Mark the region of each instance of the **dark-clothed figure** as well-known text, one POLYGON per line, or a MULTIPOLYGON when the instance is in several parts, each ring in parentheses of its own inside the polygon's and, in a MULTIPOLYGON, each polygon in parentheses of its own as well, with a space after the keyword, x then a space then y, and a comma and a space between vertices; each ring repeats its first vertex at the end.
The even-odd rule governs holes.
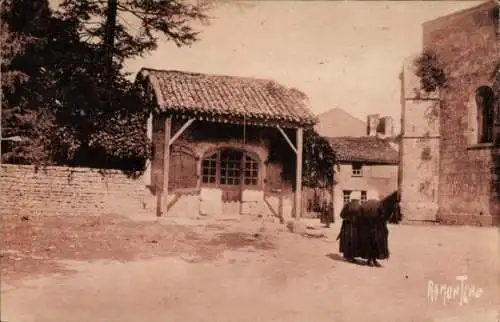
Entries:
POLYGON ((330 227, 330 224, 335 222, 334 221, 333 209, 333 205, 330 201, 328 204, 325 200, 322 205, 321 210, 320 208, 321 213, 320 218, 320 222, 325 224, 327 226, 325 227, 330 227))
POLYGON ((363 255, 359 253, 358 238, 357 220, 361 209, 361 204, 359 199, 353 199, 346 204, 343 208, 340 215, 342 219, 342 223, 340 232, 337 238, 339 240, 339 252, 343 254, 344 258, 348 260, 354 262, 356 257, 363 255))
POLYGON ((379 200, 374 199, 370 199, 362 203, 361 209, 357 223, 358 229, 359 256, 367 259, 367 264, 370 265, 380 266, 376 259, 385 259, 389 258, 387 219, 382 204, 379 200))

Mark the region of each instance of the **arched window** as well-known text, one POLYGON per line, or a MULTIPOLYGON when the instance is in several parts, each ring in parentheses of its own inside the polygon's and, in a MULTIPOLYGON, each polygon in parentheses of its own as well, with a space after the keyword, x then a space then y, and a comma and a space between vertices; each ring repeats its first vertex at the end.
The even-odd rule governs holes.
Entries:
POLYGON ((477 109, 477 126, 478 139, 479 143, 489 143, 493 142, 493 134, 494 112, 494 93, 491 87, 486 86, 482 86, 477 89, 475 94, 477 109))
POLYGON ((202 163, 202 185, 225 186, 237 186, 241 185, 248 186, 259 186, 259 164, 258 160, 247 152, 234 149, 221 149, 204 157, 202 163))

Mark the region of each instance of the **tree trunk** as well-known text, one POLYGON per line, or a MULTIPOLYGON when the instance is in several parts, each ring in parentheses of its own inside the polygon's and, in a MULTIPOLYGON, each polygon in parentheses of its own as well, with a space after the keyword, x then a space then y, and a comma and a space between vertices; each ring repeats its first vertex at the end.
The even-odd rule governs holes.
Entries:
POLYGON ((107 17, 105 28, 104 42, 103 46, 104 50, 104 57, 105 79, 107 83, 108 88, 110 91, 113 83, 113 60, 114 42, 116 30, 117 6, 118 0, 108 0, 107 17))

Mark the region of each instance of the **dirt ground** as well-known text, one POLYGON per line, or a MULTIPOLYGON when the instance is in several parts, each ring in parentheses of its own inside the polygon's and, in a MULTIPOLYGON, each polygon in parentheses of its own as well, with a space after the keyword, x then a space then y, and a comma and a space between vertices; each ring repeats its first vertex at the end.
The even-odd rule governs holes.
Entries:
POLYGON ((238 221, 188 220, 137 221, 117 216, 89 217, 38 217, 4 216, 2 224, 1 265, 1 320, 11 322, 190 321, 471 321, 499 322, 500 314, 500 233, 496 228, 389 225, 391 258, 378 268, 344 262, 338 252, 337 235, 341 225, 337 222, 330 228, 322 227, 317 220, 302 220, 310 227, 311 236, 288 232, 284 225, 247 219, 238 221), (461 284, 457 276, 468 277, 461 284))

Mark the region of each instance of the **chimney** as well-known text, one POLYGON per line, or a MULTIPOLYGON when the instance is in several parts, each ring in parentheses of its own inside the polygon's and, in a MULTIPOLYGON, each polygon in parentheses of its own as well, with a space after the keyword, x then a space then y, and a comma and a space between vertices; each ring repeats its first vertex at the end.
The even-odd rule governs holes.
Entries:
POLYGON ((386 138, 391 137, 394 135, 394 122, 392 117, 390 116, 386 116, 381 118, 379 124, 377 133, 378 132, 382 138, 386 138))
POLYGON ((379 114, 373 114, 367 116, 367 135, 370 136, 376 136, 377 132, 377 128, 379 123, 379 114))

